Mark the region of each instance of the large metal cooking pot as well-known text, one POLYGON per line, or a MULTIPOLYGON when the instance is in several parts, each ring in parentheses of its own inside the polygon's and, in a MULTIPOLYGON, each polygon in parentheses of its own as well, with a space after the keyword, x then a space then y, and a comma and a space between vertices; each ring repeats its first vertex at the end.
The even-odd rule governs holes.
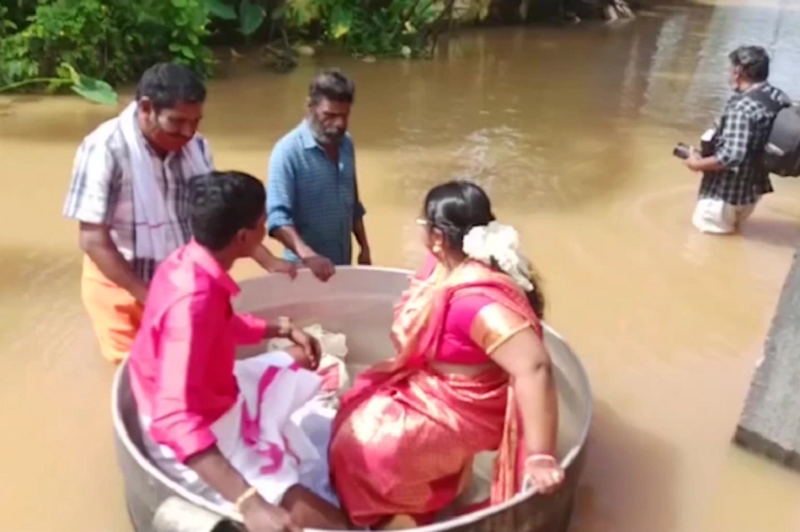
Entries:
MULTIPOLYGON (((250 279, 241 283, 242 292, 234 303, 237 310, 271 318, 287 314, 301 324, 320 323, 328 330, 345 333, 347 340, 351 367, 364 367, 392 355, 392 347, 388 334, 394 304, 408 284, 409 271, 383 268, 346 267, 337 269, 337 274, 327 283, 320 283, 304 270, 291 284, 282 276, 266 276, 250 279)), ((560 406, 559 457, 567 472, 565 486, 554 495, 523 494, 503 504, 413 530, 417 532, 562 532, 567 529, 577 485, 585 457, 585 446, 591 420, 593 404, 590 386, 580 361, 560 336, 546 326, 546 342, 554 363, 560 406)), ((126 364, 122 364, 117 373, 113 390, 112 405, 117 458, 124 475, 127 506, 136 532, 220 532, 240 529, 239 517, 177 485, 157 470, 144 454, 136 409, 128 382, 126 364)), ((476 477, 488 478, 491 456, 476 459, 476 477)), ((263 351, 264 346, 248 348, 263 351)))

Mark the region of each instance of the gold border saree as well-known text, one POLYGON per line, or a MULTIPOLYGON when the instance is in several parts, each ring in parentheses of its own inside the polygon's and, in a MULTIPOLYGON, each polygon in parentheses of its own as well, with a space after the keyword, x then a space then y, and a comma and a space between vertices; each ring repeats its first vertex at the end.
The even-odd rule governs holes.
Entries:
POLYGON ((506 276, 475 262, 467 262, 447 275, 440 266, 425 280, 414 279, 396 307, 392 335, 397 352, 396 358, 368 369, 356 378, 353 388, 344 395, 333 428, 330 450, 330 464, 333 483, 345 510, 356 526, 376 526, 397 514, 409 514, 421 524, 430 521, 434 514, 449 504, 466 488, 475 454, 482 451, 498 450, 490 500, 494 504, 511 498, 521 486, 524 447, 521 443, 518 412, 507 374, 496 365, 474 376, 443 374, 430 367, 442 339, 448 304, 455 298, 475 293, 486 296, 522 317, 541 334, 539 322, 523 292, 506 276))

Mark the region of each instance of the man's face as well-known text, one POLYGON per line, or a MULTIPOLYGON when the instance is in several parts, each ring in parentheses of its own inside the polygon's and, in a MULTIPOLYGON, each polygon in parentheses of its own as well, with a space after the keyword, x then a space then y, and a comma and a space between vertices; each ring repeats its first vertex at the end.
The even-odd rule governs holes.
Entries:
POLYGON ((309 118, 316 137, 318 141, 324 144, 339 144, 344 137, 348 127, 348 122, 351 109, 351 103, 329 100, 323 97, 319 102, 309 104, 309 118))
POLYGON ((151 101, 145 97, 140 100, 139 107, 142 118, 142 129, 145 136, 158 148, 167 152, 173 152, 181 150, 194 136, 203 117, 203 103, 188 103, 178 102, 173 108, 163 109, 157 112, 151 101))
POLYGON ((729 72, 729 82, 731 87, 734 91, 739 92, 741 85, 742 78, 741 73, 741 67, 733 65, 731 65, 729 72))
POLYGON ((266 236, 266 211, 259 219, 254 227, 241 230, 239 234, 240 250, 241 257, 250 257, 257 247, 257 246, 261 244, 266 236))

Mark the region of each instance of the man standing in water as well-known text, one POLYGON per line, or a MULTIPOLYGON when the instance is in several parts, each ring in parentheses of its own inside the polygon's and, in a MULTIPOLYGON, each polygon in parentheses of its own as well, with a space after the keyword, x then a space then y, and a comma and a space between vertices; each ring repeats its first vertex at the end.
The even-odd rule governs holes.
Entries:
MULTIPOLYGON (((187 185, 189 177, 214 169, 209 144, 197 131, 202 118, 206 92, 204 85, 190 69, 179 64, 163 63, 154 65, 143 74, 138 86, 135 100, 117 117, 101 125, 84 139, 76 154, 71 183, 63 211, 64 216, 80 221, 80 247, 85 253, 82 278, 82 298, 92 321, 103 356, 116 363, 127 356, 140 322, 150 280, 158 263, 191 239, 187 185)), ((293 276, 294 267, 276 258, 262 246, 258 246, 253 256, 266 270, 286 272, 293 276)))
POLYGON ((370 251, 363 219, 366 212, 359 199, 355 166, 354 144, 346 130, 355 92, 354 83, 337 70, 326 70, 312 79, 309 90, 307 115, 304 120, 277 143, 270 157, 267 190, 268 232, 286 247, 285 258, 309 267, 318 279, 325 281, 335 273, 335 265, 349 265, 352 261, 352 233, 360 246, 358 264, 371 265, 370 251))
POLYGON ((752 213, 757 203, 763 195, 773 191, 767 170, 762 161, 762 156, 776 112, 759 100, 766 98, 788 106, 791 102, 784 93, 767 82, 769 74, 769 56, 763 48, 755 46, 741 46, 730 54, 731 68, 731 83, 735 93, 728 102, 712 142, 712 153, 704 157, 693 151, 685 163, 692 171, 703 173, 698 200, 692 221, 701 232, 715 234, 729 234, 738 230, 740 226, 752 213))

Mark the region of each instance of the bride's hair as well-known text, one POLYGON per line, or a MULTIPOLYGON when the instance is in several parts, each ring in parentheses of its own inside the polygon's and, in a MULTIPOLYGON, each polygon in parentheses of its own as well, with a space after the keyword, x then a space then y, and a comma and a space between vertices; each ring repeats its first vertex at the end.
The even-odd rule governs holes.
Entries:
MULTIPOLYGON (((471 182, 462 180, 455 180, 433 187, 427 194, 424 203, 424 216, 430 227, 438 229, 442 232, 447 248, 451 250, 462 250, 465 237, 472 228, 487 225, 495 220, 488 195, 481 187, 471 182)), ((526 293, 530 304, 539 319, 543 318, 545 304, 544 297, 539 287, 540 283, 536 275, 532 275, 530 280, 534 288, 526 293)), ((496 262, 492 260, 494 269, 501 271, 496 262)))

